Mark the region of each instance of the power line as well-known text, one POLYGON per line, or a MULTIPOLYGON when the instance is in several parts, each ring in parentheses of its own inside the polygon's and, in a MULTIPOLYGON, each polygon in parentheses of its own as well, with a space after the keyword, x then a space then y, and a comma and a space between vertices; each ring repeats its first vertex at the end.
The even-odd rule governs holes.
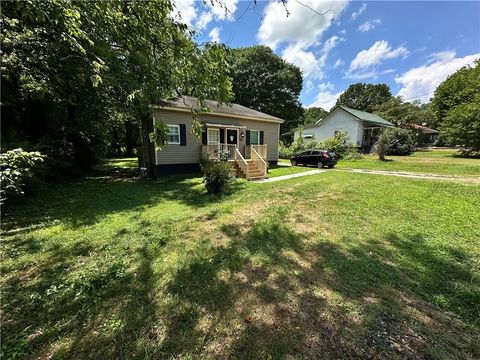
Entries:
POLYGON ((417 99, 422 96, 434 93, 436 91, 434 90, 431 91, 423 94, 416 95, 416 96, 404 99, 402 100, 406 101, 410 100, 417 99))

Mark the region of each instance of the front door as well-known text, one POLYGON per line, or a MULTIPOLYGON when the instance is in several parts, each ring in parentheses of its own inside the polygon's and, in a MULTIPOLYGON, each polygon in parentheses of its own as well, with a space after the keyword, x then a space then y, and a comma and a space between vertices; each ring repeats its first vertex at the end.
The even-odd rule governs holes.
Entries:
POLYGON ((237 145, 238 137, 238 133, 236 129, 227 129, 227 144, 232 145, 237 145))

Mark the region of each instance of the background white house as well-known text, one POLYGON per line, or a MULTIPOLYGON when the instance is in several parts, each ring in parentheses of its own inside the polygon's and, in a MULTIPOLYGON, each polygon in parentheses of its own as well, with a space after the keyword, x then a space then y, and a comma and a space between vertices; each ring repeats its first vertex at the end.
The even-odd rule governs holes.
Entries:
POLYGON ((332 137, 338 132, 342 132, 346 133, 352 143, 358 147, 369 149, 375 142, 381 129, 395 126, 393 124, 382 118, 377 115, 353 109, 343 106, 336 106, 330 113, 313 125, 306 126, 302 129, 296 129, 294 133, 294 141, 301 137, 308 141, 313 139, 320 141, 326 138, 332 137))

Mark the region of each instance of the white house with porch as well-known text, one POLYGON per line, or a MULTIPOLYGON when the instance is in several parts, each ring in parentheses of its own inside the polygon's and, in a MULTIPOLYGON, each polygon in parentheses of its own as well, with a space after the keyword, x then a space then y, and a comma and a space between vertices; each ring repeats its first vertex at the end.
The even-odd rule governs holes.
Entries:
POLYGON ((343 106, 336 106, 330 113, 313 125, 307 126, 295 130, 294 135, 294 140, 302 137, 307 141, 314 140, 318 141, 335 136, 336 133, 341 132, 346 133, 352 143, 358 147, 364 149, 369 150, 377 140, 380 130, 385 128, 394 127, 392 123, 374 114, 353 109, 343 106))

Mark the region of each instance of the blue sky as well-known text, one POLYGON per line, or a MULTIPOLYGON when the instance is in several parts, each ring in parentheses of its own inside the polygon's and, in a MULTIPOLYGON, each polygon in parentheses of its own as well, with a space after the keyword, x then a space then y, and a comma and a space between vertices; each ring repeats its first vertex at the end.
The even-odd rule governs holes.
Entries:
POLYGON ((351 84, 357 82, 386 83, 391 87, 393 95, 401 95, 407 100, 428 101, 436 87, 450 74, 480 57, 480 2, 474 1, 466 2, 372 1, 288 0, 286 6, 290 14, 287 18, 285 7, 278 1, 257 1, 256 5, 249 1, 218 0, 230 11, 226 12, 221 6, 194 0, 177 0, 175 17, 180 13, 181 19, 197 31, 197 41, 219 41, 233 48, 261 44, 268 45, 282 58, 299 66, 303 70, 304 84, 300 100, 304 106, 321 106, 328 110, 334 104, 337 97, 351 84))

